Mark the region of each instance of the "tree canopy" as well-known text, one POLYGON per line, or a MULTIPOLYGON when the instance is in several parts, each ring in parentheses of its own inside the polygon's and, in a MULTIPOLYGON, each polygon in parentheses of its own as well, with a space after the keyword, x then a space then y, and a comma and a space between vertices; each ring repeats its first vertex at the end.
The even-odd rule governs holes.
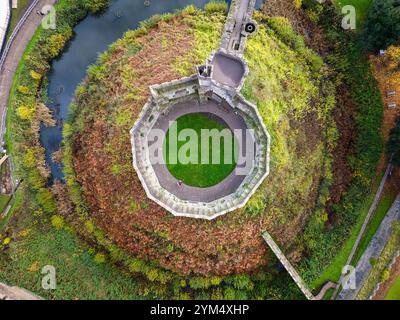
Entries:
POLYGON ((391 130, 389 139, 387 147, 387 154, 392 157, 392 163, 397 166, 400 166, 400 117, 398 117, 396 121, 396 126, 391 130))
POLYGON ((400 43, 400 0, 374 0, 368 14, 363 37, 368 49, 373 50, 385 49, 391 45, 400 43))

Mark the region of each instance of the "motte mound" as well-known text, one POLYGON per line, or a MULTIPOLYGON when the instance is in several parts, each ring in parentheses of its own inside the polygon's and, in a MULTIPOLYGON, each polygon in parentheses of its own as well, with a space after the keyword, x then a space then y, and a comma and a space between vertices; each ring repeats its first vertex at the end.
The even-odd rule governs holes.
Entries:
POLYGON ((244 208, 212 221, 175 217, 152 201, 148 199, 133 167, 129 132, 150 95, 149 86, 194 74, 195 66, 203 63, 218 46, 225 21, 224 13, 206 13, 202 11, 185 10, 177 14, 155 18, 138 30, 127 32, 123 38, 111 46, 109 51, 102 55, 97 64, 89 68, 87 81, 77 89, 73 120, 72 153, 75 175, 67 175, 67 179, 75 179, 82 187, 82 195, 93 220, 113 242, 133 256, 157 263, 162 267, 182 274, 223 275, 256 271, 268 263, 267 247, 260 234, 267 229, 278 242, 290 251, 294 257, 301 257, 302 251, 301 242, 302 230, 317 201, 320 182, 325 176, 327 138, 325 134, 330 125, 330 111, 334 102, 329 96, 329 82, 324 79, 324 66, 320 58, 304 46, 285 21, 279 19, 270 25, 270 19, 257 12, 254 17, 258 24, 258 32, 249 38, 245 53, 250 71, 242 90, 244 97, 256 105, 271 136, 271 163, 270 174, 244 208), (273 29, 277 21, 283 26, 273 29))

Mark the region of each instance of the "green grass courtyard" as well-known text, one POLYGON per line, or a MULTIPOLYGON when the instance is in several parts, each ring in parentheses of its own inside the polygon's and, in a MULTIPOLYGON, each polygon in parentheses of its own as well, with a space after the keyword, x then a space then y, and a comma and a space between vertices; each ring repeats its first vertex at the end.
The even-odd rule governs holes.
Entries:
POLYGON ((232 150, 231 156, 229 156, 230 151, 225 155, 225 150, 224 139, 219 139, 219 144, 215 147, 213 146, 212 139, 208 139, 208 145, 204 144, 205 140, 202 141, 202 130, 211 130, 210 135, 216 135, 223 134, 223 130, 227 129, 225 125, 204 113, 191 113, 180 117, 176 120, 177 132, 177 137, 186 132, 182 130, 191 129, 196 133, 197 141, 188 137, 184 140, 178 139, 175 149, 171 146, 172 137, 171 128, 168 130, 164 144, 164 158, 166 161, 167 167, 172 175, 178 180, 189 186, 205 188, 210 187, 217 184, 223 180, 233 171, 236 166, 234 154, 235 144, 232 132, 228 129, 232 140, 231 141, 232 150), (202 160, 202 153, 208 152, 208 161, 204 164, 202 160), (213 156, 215 152, 219 163, 212 163, 213 156), (177 161, 172 160, 176 157, 177 161))

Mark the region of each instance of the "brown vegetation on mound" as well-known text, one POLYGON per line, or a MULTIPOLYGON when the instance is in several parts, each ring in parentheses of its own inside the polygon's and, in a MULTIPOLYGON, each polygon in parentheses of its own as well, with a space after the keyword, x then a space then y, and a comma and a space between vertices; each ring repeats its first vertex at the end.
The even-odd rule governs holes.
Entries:
MULTIPOLYGON (((338 88, 336 97, 337 101, 337 105, 333 113, 334 120, 338 130, 339 136, 337 145, 333 153, 334 160, 332 166, 333 181, 330 190, 330 204, 339 203, 344 193, 347 189, 350 183, 352 175, 348 162, 348 156, 353 152, 356 135, 354 113, 354 104, 345 85, 342 85, 338 88)), ((295 31, 303 36, 308 46, 323 55, 328 52, 332 52, 331 44, 328 43, 324 37, 323 28, 317 24, 312 22, 308 16, 306 11, 295 7, 293 0, 271 0, 264 3, 262 11, 269 16, 282 16, 288 19, 291 23, 295 31)), ((335 223, 335 218, 330 214, 329 219, 331 223, 335 223)), ((328 205, 328 212, 332 212, 330 211, 328 205)))
MULTIPOLYGON (((129 33, 113 47, 111 57, 105 59, 104 67, 108 70, 102 73, 100 80, 89 74, 90 81, 87 85, 87 92, 78 97, 79 106, 92 106, 80 110, 78 125, 83 121, 83 130, 74 136, 74 167, 78 181, 82 186, 84 198, 97 225, 119 246, 134 255, 150 261, 155 261, 164 268, 183 274, 223 275, 255 272, 268 263, 267 247, 260 234, 266 230, 272 233, 277 242, 288 249, 291 260, 295 262, 300 260, 304 244, 297 240, 316 202, 321 172, 321 164, 318 160, 311 164, 308 159, 321 144, 323 130, 313 112, 302 120, 291 120, 287 128, 297 132, 297 141, 289 142, 303 147, 296 151, 301 168, 289 173, 285 167, 277 168, 277 174, 268 178, 264 185, 273 186, 274 190, 262 189, 269 194, 256 199, 268 213, 251 215, 241 210, 211 221, 175 217, 148 199, 132 165, 131 147, 129 131, 149 96, 148 86, 181 77, 174 67, 185 56, 193 66, 200 63, 192 53, 196 38, 184 17, 177 16, 167 23, 161 22, 146 35, 130 37, 129 33), (309 186, 307 195, 300 191, 300 187, 287 180, 292 175, 299 179, 300 183, 309 186), (313 175, 302 174, 306 165, 313 175), (290 192, 284 189, 286 185, 290 192)), ((222 26, 224 15, 216 22, 222 26)))
MULTIPOLYGON (((222 219, 210 222, 174 217, 154 203, 148 200, 132 165, 129 130, 133 121, 121 126, 113 126, 112 131, 106 126, 107 111, 103 109, 76 140, 75 169, 84 190, 84 196, 90 207, 97 224, 120 246, 132 253, 146 259, 158 261, 161 266, 187 274, 191 272, 206 274, 213 273, 223 275, 233 273, 247 272, 265 264, 265 246, 260 235, 265 224, 261 221, 248 221, 241 223, 237 221, 241 217, 237 214, 235 219, 222 219), (117 163, 123 173, 113 173, 112 168, 117 163), (117 154, 111 150, 125 151, 117 154)), ((186 30, 187 26, 177 19, 172 23, 163 23, 138 40, 143 47, 140 52, 129 59, 129 67, 135 70, 135 97, 141 96, 133 101, 117 101, 125 106, 119 110, 127 111, 136 117, 149 97, 148 85, 179 78, 178 74, 171 68, 177 57, 185 55, 190 48, 193 40, 192 35, 186 30)), ((114 69, 110 75, 110 82, 115 84, 109 88, 109 95, 117 98, 127 93, 121 91, 122 85, 114 85, 121 81, 114 69)), ((113 52, 113 61, 121 59, 124 52, 113 52)))
POLYGON ((315 23, 312 23, 304 10, 296 8, 293 0, 269 0, 264 2, 262 9, 263 13, 271 17, 275 16, 279 16, 287 18, 291 23, 294 30, 299 34, 303 36, 305 40, 307 45, 314 50, 321 53, 326 50, 326 44, 324 40, 323 29, 315 23))

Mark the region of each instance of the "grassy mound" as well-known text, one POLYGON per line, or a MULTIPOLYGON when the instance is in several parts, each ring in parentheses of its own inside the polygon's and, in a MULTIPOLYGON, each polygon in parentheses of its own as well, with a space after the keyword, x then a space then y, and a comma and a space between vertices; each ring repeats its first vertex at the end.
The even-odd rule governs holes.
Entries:
POLYGON ((233 152, 234 144, 234 138, 232 132, 232 154, 230 158, 225 159, 225 151, 223 142, 218 146, 218 150, 213 150, 213 144, 209 142, 208 160, 207 164, 201 164, 202 154, 202 149, 201 130, 215 130, 219 133, 227 127, 220 122, 210 118, 205 114, 198 113, 183 115, 176 120, 177 132, 178 136, 185 129, 191 129, 195 131, 198 137, 197 154, 195 163, 186 163, 186 157, 191 157, 190 150, 185 153, 184 161, 180 161, 179 154, 183 146, 192 143, 189 139, 182 141, 178 141, 176 150, 170 149, 170 145, 171 129, 169 129, 166 135, 164 150, 164 158, 166 161, 167 167, 171 173, 177 180, 181 180, 186 185, 203 188, 212 186, 217 184, 223 180, 233 171, 236 166, 233 152), (215 153, 219 154, 219 163, 212 165, 212 158, 215 153), (172 163, 171 159, 178 159, 177 163, 172 163))
POLYGON ((199 220, 176 218, 148 199, 132 166, 129 131, 149 96, 149 85, 160 83, 192 74, 195 65, 204 62, 218 46, 225 21, 225 11, 206 12, 189 7, 176 15, 157 16, 146 22, 139 30, 127 32, 123 38, 112 45, 88 71, 88 80, 77 89, 70 120, 65 126, 65 169, 68 186, 78 214, 99 228, 99 233, 145 265, 151 261, 156 265, 182 275, 224 276, 232 274, 253 272, 268 265, 270 258, 261 236, 262 231, 269 230, 280 243, 291 249, 295 256, 302 257, 301 230, 321 197, 320 186, 321 180, 329 184, 330 150, 335 141, 335 130, 330 114, 335 103, 334 88, 327 79, 327 70, 321 58, 306 47, 302 38, 295 34, 286 20, 278 18, 267 18, 259 13, 254 16, 260 25, 257 34, 249 39, 245 54, 251 70, 241 93, 256 104, 272 136, 271 155, 271 174, 244 209, 226 215, 211 222, 199 220))

